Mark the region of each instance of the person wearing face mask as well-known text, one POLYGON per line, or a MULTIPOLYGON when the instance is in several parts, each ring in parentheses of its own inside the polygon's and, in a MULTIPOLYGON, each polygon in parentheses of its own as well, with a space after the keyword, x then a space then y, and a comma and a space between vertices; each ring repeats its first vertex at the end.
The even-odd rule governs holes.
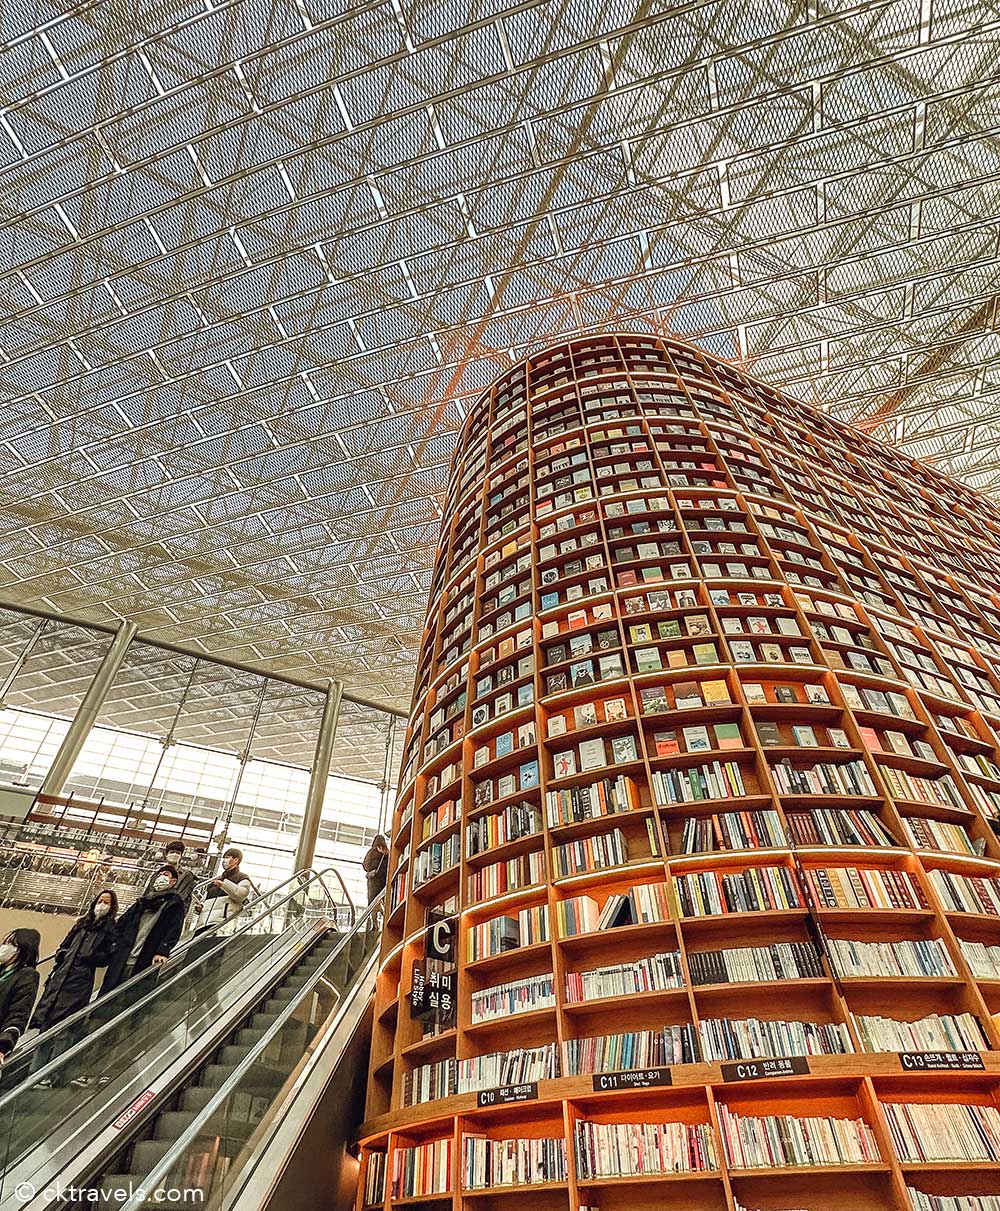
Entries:
POLYGON ((0 945, 0 1067, 11 1052, 26 1029, 39 985, 39 974, 36 967, 41 939, 38 930, 21 928, 11 932, 0 945))
POLYGON ((203 902, 195 907, 200 916, 198 932, 234 917, 241 912, 252 892, 256 890, 248 875, 241 871, 242 851, 232 847, 224 853, 221 873, 205 890, 203 902))
POLYGON ((165 864, 156 873, 145 893, 119 919, 115 928, 115 950, 109 963, 101 991, 103 995, 143 970, 166 962, 181 933, 185 913, 183 902, 175 890, 178 879, 177 868, 165 864))
POLYGON ((44 1031, 54 1026, 87 1004, 92 996, 97 968, 107 966, 115 950, 115 924, 119 902, 114 891, 106 890, 96 897, 85 914, 74 923, 56 952, 53 970, 47 980, 31 1021, 31 1027, 44 1031))
POLYGON ((169 842, 164 852, 165 863, 176 868, 178 872, 178 881, 174 890, 182 900, 186 914, 190 906, 196 882, 195 873, 182 865, 186 845, 180 840, 169 842))

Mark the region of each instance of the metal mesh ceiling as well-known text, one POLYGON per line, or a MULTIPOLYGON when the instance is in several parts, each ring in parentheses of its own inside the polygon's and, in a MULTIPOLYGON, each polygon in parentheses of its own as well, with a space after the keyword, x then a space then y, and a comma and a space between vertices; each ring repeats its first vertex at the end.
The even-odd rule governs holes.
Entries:
POLYGON ((568 335, 606 326, 679 334, 989 490, 999 486, 997 243, 1000 6, 962 1, 604 3, 599 0, 398 0, 330 5, 322 0, 0 0, 0 396, 0 589, 10 598, 107 622, 130 617, 151 637, 312 679, 336 674, 357 694, 406 706, 450 451, 467 400, 515 356, 568 335))

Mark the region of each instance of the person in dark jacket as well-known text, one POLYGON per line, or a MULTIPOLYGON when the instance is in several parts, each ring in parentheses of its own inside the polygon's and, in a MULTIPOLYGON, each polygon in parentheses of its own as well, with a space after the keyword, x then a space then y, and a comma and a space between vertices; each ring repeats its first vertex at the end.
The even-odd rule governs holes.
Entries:
POLYGON ((38 930, 21 928, 11 932, 0 946, 0 1066, 13 1050, 26 1029, 39 985, 37 966, 41 938, 38 930))
POLYGON ((165 863, 175 867, 178 872, 178 882, 175 889, 184 904, 185 914, 189 910, 196 883, 196 879, 194 871, 182 865, 186 846, 181 840, 169 842, 164 852, 165 863))
POLYGON ((155 874, 146 892, 119 918, 115 931, 115 949, 109 963, 101 991, 103 995, 143 970, 166 962, 181 933, 185 912, 183 902, 175 890, 179 872, 172 866, 166 863, 155 874))
POLYGON ((115 951, 115 926, 119 902, 114 891, 106 890, 95 898, 86 914, 76 921, 57 950, 53 967, 31 1021, 31 1026, 44 1032, 89 1003, 93 992, 97 968, 106 966, 115 951))
POLYGON ((386 889, 389 858, 389 850, 385 837, 379 834, 374 839, 362 862, 363 868, 366 873, 369 905, 386 889))

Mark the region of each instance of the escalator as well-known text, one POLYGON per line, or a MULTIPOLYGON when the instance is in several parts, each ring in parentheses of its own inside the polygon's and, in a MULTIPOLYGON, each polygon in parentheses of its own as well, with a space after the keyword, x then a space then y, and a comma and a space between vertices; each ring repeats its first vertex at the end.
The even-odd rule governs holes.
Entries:
POLYGON ((369 1005, 378 932, 373 909, 357 919, 348 897, 331 894, 328 885, 336 872, 302 872, 224 927, 192 938, 162 968, 141 974, 41 1037, 35 1046, 13 1056, 0 1083, 0 1211, 62 1206, 81 1201, 88 1206, 137 1209, 149 1204, 149 1190, 180 1191, 170 1204, 223 1209, 251 1174, 260 1180, 260 1152, 273 1144, 276 1126, 309 1115, 302 1084, 322 1053, 327 1074, 336 1068, 335 1040, 346 1046, 345 1027, 355 1028, 369 1005))

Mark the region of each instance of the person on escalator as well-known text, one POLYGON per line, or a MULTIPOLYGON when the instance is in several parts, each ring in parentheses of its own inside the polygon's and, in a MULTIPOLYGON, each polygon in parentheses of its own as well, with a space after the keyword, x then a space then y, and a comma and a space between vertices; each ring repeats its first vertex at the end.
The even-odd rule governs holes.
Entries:
POLYGON ((39 985, 37 966, 41 936, 36 929, 20 928, 12 931, 0 945, 0 1067, 14 1048, 27 1027, 39 985))
POLYGON ((243 854, 239 849, 231 848, 224 853, 221 873, 206 888, 202 902, 194 907, 199 916, 199 932, 237 916, 243 909, 252 892, 256 890, 251 880, 241 869, 243 854))
POLYGON ((166 962, 181 933, 185 913, 183 901, 176 891, 178 872, 172 865, 166 864, 159 868, 146 891, 119 919, 115 928, 115 948, 108 965, 101 993, 105 994, 143 970, 166 962))
POLYGON ((367 877, 367 885, 369 905, 386 889, 388 871, 389 853, 387 841, 383 835, 377 834, 363 860, 362 865, 367 877))
POLYGON ((86 914, 76 920, 57 949, 53 968, 46 982, 40 999, 31 1020, 31 1027, 43 1031, 56 1025, 89 1003, 93 992, 97 969, 107 966, 115 950, 115 927, 118 909, 117 894, 112 890, 105 890, 94 899, 86 914))

